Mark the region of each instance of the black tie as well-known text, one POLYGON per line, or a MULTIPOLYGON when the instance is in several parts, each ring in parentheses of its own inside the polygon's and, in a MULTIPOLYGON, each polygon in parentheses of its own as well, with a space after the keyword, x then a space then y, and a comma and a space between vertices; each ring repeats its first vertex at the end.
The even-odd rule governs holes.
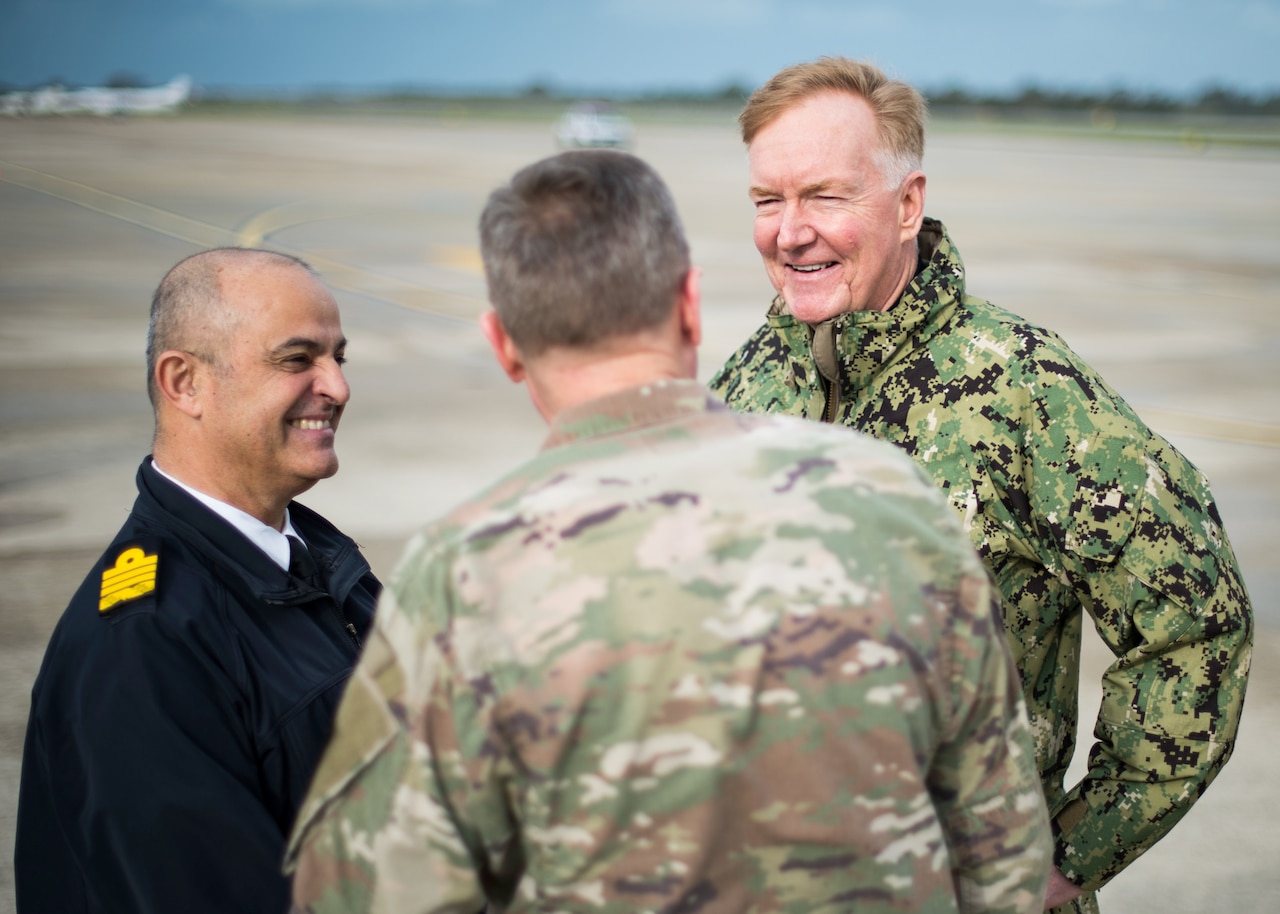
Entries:
POLYGON ((294 536, 288 536, 290 551, 290 557, 289 570, 292 575, 301 579, 314 588, 320 590, 326 590, 317 566, 309 551, 299 538, 294 536))

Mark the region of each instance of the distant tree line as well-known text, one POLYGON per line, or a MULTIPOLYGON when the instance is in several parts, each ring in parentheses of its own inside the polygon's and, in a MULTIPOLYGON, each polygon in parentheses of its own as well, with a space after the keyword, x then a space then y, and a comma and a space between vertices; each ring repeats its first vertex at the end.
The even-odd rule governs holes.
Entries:
MULTIPOLYGON (((958 109, 1003 111, 1008 113, 1042 111, 1180 114, 1280 116, 1280 89, 1265 93, 1248 93, 1225 86, 1210 86, 1193 95, 1181 97, 1116 89, 1101 93, 1051 89, 1030 85, 1011 93, 986 93, 953 86, 923 91, 934 110, 958 109)), ((496 99, 517 97, 545 104, 584 98, 608 99, 612 101, 717 106, 737 106, 745 102, 753 89, 741 83, 731 83, 717 89, 702 91, 671 90, 659 92, 622 93, 570 91, 537 82, 513 93, 453 93, 406 87, 387 90, 296 90, 255 97, 242 92, 197 88, 194 97, 210 100, 271 101, 285 98, 317 101, 367 99, 400 102, 496 99)), ((117 71, 102 83, 109 88, 134 88, 149 84, 135 72, 117 71)), ((33 87, 19 87, 0 83, 0 92, 33 87)), ((53 78, 42 85, 66 85, 61 78, 53 78)))
MULTIPOLYGON (((1115 112, 1223 115, 1280 115, 1280 89, 1266 93, 1248 93, 1223 86, 1210 86, 1193 95, 1181 97, 1157 93, 1142 93, 1121 89, 1099 92, 1056 90, 1032 85, 1010 93, 984 93, 953 86, 940 89, 922 90, 931 107, 939 109, 996 109, 1010 111, 1035 111, 1094 112, 1103 109, 1115 112)), ((619 101, 700 104, 743 104, 753 89, 741 84, 731 84, 719 89, 702 92, 670 91, 613 97, 619 101)), ((534 84, 521 93, 528 99, 549 100, 602 96, 558 91, 543 84, 534 84)))
MULTIPOLYGON (((1222 86, 1210 86, 1191 96, 1179 97, 1157 93, 1139 93, 1120 88, 1101 93, 1050 89, 1032 85, 1011 93, 982 93, 955 86, 923 91, 931 106, 939 108, 984 108, 1018 110, 1047 110, 1087 112, 1106 109, 1116 112, 1181 113, 1228 115, 1280 115, 1280 90, 1258 94, 1252 94, 1222 86)), ((752 90, 736 83, 714 92, 697 94, 695 98, 677 93, 667 93, 657 96, 644 96, 645 100, 732 102, 745 102, 752 90)), ((545 88, 532 87, 529 94, 547 94, 545 88)))
POLYGON ((1260 95, 1250 94, 1220 86, 1209 87, 1192 96, 1179 98, 1157 93, 1136 93, 1121 89, 1100 93, 1061 91, 1030 86, 1017 92, 1003 95, 973 93, 959 87, 925 93, 932 107, 950 107, 1076 111, 1110 110, 1115 112, 1186 113, 1213 115, 1280 115, 1280 91, 1260 95))

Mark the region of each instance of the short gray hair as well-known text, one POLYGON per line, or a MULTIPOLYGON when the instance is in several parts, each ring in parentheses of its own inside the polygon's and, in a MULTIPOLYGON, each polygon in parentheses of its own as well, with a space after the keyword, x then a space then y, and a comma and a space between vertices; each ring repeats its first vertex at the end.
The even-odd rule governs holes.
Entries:
POLYGON ((671 193, 654 170, 634 155, 610 150, 576 150, 549 157, 519 171, 508 184, 492 192, 480 218, 481 248, 490 300, 506 333, 526 357, 534 357, 555 346, 587 348, 614 337, 624 337, 654 328, 668 318, 691 262, 688 245, 671 193))
POLYGON ((842 57, 824 57, 784 68, 753 93, 738 118, 743 142, 749 146, 758 132, 790 108, 817 94, 830 91, 845 92, 864 99, 874 112, 881 149, 876 161, 887 183, 896 189, 911 172, 921 168, 924 154, 927 105, 922 95, 909 84, 889 77, 874 64, 842 57))
POLYGON ((152 296, 146 350, 147 390, 154 409, 159 407, 159 393, 155 379, 156 362, 160 354, 169 350, 189 351, 216 370, 225 369, 223 359, 226 342, 240 317, 224 304, 221 286, 221 273, 227 267, 255 262, 301 267, 314 277, 315 271, 304 261, 291 255, 259 249, 226 247, 206 250, 185 258, 169 270, 152 296), (197 339, 197 326, 207 332, 197 339))

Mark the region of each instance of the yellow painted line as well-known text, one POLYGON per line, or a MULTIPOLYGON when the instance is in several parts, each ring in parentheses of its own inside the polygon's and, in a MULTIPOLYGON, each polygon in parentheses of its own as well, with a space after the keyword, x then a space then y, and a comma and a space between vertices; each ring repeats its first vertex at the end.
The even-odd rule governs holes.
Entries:
MULTIPOLYGON (((14 184, 202 248, 226 246, 258 247, 270 232, 301 222, 331 217, 335 211, 305 204, 289 204, 264 211, 236 231, 198 221, 143 203, 13 163, 0 161, 0 181, 14 184)), ((384 275, 342 261, 282 245, 272 245, 275 249, 300 256, 311 264, 333 288, 378 300, 443 319, 472 322, 489 306, 483 298, 440 289, 384 275)))
POLYGON ((230 245, 234 243, 234 235, 225 229, 185 217, 76 182, 61 178, 8 162, 0 162, 0 180, 33 190, 140 227, 205 248, 230 245))
POLYGON ((297 201, 270 208, 254 216, 236 232, 237 244, 244 247, 258 247, 271 235, 280 230, 311 222, 341 218, 346 215, 361 214, 367 211, 351 207, 342 207, 305 201, 297 201))
POLYGON ((244 247, 259 247, 268 235, 281 228, 312 220, 308 217, 299 219, 297 211, 300 205, 295 203, 275 207, 258 214, 236 232, 237 245, 244 247), (285 213, 289 214, 286 220, 281 218, 285 213))
POLYGON ((483 275, 483 262, 478 248, 473 245, 436 245, 435 249, 436 255, 433 259, 434 263, 452 269, 477 275, 483 275))

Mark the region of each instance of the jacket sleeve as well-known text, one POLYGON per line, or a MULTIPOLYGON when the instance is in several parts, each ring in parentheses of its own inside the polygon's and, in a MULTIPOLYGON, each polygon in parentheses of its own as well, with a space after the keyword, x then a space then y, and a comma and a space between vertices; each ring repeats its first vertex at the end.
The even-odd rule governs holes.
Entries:
POLYGON ((515 826, 507 811, 505 797, 489 773, 464 770, 462 746, 484 742, 488 730, 472 688, 459 678, 445 627, 415 617, 447 604, 440 591, 420 592, 434 577, 430 561, 423 575, 405 573, 408 582, 384 590, 375 626, 339 708, 334 735, 316 773, 290 842, 286 866, 293 875, 293 909, 311 914, 337 914, 389 910, 420 913, 481 911, 495 886, 514 885, 512 843, 493 840, 494 833, 514 834, 515 826), (397 598, 414 609, 401 612, 397 598))
POLYGON ((1087 889, 1097 889, 1161 838, 1186 812, 1217 775, 1234 749, 1246 684, 1252 638, 1251 610, 1239 570, 1204 477, 1170 446, 1154 436, 1146 442, 1100 436, 1089 440, 1065 522, 1064 566, 1074 588, 1116 658, 1103 679, 1103 697, 1087 774, 1054 812, 1058 837, 1057 864, 1067 878, 1087 889))
POLYGON ((1052 861, 1052 838, 1019 678, 1004 640, 998 604, 986 575, 975 568, 952 615, 950 676, 952 719, 930 771, 930 789, 942 817, 952 853, 960 911, 966 914, 1034 914, 1041 910, 1052 861))
POLYGON ((238 912, 281 913, 288 907, 287 883, 280 870, 284 846, 284 825, 274 820, 260 796, 256 755, 245 719, 248 710, 204 642, 190 631, 170 631, 153 612, 124 610, 126 617, 102 621, 100 637, 75 670, 64 659, 60 675, 47 682, 33 709, 24 764, 16 859, 20 907, 23 911, 76 910, 59 906, 67 897, 87 897, 92 909, 147 914, 238 912))

